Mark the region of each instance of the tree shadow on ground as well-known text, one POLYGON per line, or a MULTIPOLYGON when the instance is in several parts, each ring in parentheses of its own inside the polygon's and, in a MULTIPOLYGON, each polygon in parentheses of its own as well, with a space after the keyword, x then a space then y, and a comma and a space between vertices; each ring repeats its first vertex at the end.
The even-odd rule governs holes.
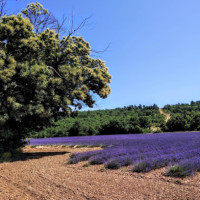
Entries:
POLYGON ((67 151, 66 151, 63 151, 59 152, 35 152, 29 153, 31 152, 25 152, 17 155, 16 157, 12 158, 11 162, 20 161, 25 161, 31 159, 39 159, 43 157, 52 156, 63 155, 68 153, 72 153, 67 151))

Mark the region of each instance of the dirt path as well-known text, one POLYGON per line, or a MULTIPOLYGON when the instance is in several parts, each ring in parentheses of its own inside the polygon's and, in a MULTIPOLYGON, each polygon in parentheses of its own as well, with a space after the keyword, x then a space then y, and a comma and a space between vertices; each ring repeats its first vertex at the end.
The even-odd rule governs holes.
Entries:
POLYGON ((70 152, 86 151, 94 149, 77 149, 56 147, 34 148, 27 147, 24 151, 31 154, 27 160, 0 164, 0 200, 69 200, 67 199, 76 200, 128 200, 132 199, 137 200, 156 200, 160 199, 165 200, 196 200, 200 199, 200 174, 197 174, 196 176, 184 179, 180 179, 168 178, 163 176, 164 169, 158 170, 144 174, 131 173, 128 168, 125 168, 117 170, 109 170, 101 171, 99 166, 82 167, 83 163, 79 163, 74 165, 67 165, 66 160, 70 152))
POLYGON ((165 116, 165 121, 167 122, 170 118, 170 114, 164 112, 163 109, 159 108, 159 112, 165 116))

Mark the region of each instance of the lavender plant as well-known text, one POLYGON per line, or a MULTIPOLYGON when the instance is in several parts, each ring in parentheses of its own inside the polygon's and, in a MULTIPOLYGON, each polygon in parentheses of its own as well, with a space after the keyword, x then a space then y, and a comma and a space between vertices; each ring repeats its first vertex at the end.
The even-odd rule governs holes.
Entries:
POLYGON ((59 144, 89 146, 103 146, 102 150, 96 150, 87 152, 72 154, 68 160, 68 163, 73 164, 82 161, 88 161, 88 164, 104 164, 104 167, 108 169, 117 169, 123 166, 131 166, 131 170, 134 172, 148 172, 163 167, 167 167, 166 175, 178 177, 183 177, 194 174, 196 172, 200 171, 200 132, 191 132, 189 133, 172 133, 139 135, 119 135, 97 136, 54 138, 34 139, 30 140, 30 145, 40 145, 59 144))

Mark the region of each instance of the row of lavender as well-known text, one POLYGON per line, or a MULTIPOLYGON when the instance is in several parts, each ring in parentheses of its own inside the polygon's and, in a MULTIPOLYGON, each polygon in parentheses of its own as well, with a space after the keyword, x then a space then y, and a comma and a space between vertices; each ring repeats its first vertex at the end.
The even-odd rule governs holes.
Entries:
POLYGON ((109 169, 117 169, 123 166, 131 166, 132 171, 137 172, 146 172, 163 167, 168 166, 166 174, 167 175, 183 177, 193 174, 197 171, 200 171, 200 133, 198 132, 192 133, 167 133, 163 134, 133 135, 123 135, 101 136, 82 137, 60 138, 53 138, 33 140, 30 141, 30 144, 33 145, 56 144, 79 145, 104 145, 107 147, 101 150, 79 153, 71 155, 68 161, 69 164, 74 164, 80 161, 88 161, 89 164, 104 164, 105 167, 109 169))

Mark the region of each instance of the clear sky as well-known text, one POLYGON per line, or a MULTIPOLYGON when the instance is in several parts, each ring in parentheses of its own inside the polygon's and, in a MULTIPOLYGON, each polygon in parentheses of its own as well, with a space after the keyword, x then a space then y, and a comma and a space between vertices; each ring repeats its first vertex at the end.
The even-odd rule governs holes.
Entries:
MULTIPOLYGON (((139 104, 148 105, 156 104, 160 107, 166 104, 188 103, 192 100, 200 100, 200 0, 99 0, 37 0, 46 8, 54 14, 57 18, 61 18, 63 14, 70 17, 72 9, 74 13, 74 19, 77 24, 83 19, 88 16, 93 15, 88 26, 81 30, 78 34, 84 37, 91 45, 93 49, 102 50, 110 43, 110 48, 104 53, 98 56, 105 61, 112 76, 112 82, 110 85, 112 91, 108 98, 104 100, 97 100, 97 104, 96 109, 102 109, 120 107, 139 104)), ((23 0, 8 0, 7 9, 9 13, 17 12, 26 7, 27 3, 31 3, 35 1, 23 0)))

